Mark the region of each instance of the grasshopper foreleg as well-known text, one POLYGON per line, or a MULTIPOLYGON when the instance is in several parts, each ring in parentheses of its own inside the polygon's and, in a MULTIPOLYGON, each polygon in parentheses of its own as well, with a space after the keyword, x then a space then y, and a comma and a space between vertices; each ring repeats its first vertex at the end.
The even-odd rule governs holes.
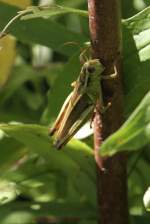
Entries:
POLYGON ((114 73, 109 75, 106 75, 102 76, 102 79, 106 80, 115 79, 117 76, 117 70, 115 65, 114 68, 114 73))

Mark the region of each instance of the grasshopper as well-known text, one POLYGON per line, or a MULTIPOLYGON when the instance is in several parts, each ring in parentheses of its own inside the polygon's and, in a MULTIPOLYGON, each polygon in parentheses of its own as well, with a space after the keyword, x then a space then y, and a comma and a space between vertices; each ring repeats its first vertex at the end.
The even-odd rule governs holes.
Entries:
POLYGON ((113 78, 117 75, 115 74, 102 76, 102 72, 104 71, 104 67, 101 62, 97 59, 90 59, 84 63, 81 69, 78 79, 72 83, 73 90, 70 94, 65 101, 55 122, 53 126, 49 131, 49 135, 52 136, 56 132, 54 145, 58 150, 67 143, 76 133, 90 118, 94 113, 95 108, 98 98, 101 105, 102 110, 105 110, 103 103, 101 85, 101 80, 102 78, 106 79, 113 78))

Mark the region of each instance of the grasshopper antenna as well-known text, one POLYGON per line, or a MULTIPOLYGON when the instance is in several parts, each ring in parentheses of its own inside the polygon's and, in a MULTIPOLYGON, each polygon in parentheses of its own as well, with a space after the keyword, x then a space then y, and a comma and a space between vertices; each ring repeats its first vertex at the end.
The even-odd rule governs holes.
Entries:
POLYGON ((80 54, 79 59, 81 64, 83 64, 91 58, 90 55, 91 55, 89 51, 90 51, 91 45, 90 47, 90 42, 85 42, 83 47, 81 47, 79 43, 74 41, 69 42, 65 43, 64 42, 63 46, 68 45, 76 45, 79 49, 81 53, 80 54), (88 52, 88 56, 87 54, 88 52))

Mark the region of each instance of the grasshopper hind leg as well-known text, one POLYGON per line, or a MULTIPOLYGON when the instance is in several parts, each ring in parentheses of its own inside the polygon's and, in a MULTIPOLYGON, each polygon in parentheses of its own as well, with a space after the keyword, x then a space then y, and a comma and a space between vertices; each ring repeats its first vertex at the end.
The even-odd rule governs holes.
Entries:
POLYGON ((54 145, 58 150, 62 148, 75 134, 85 123, 90 117, 90 116, 92 113, 93 109, 93 105, 91 106, 90 106, 82 113, 81 114, 77 121, 75 122, 67 134, 62 139, 59 135, 58 139, 57 137, 55 142, 54 145))

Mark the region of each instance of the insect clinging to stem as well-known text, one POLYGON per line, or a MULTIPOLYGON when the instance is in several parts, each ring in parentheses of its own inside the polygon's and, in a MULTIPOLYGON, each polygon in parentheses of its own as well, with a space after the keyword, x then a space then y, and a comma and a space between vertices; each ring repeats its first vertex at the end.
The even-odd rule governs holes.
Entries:
MULTIPOLYGON (((51 136, 55 133, 55 141, 54 146, 58 149, 62 148, 76 133, 90 118, 94 112, 97 101, 99 99, 101 106, 102 110, 104 110, 108 107, 104 108, 102 95, 101 82, 100 82, 102 78, 107 79, 115 78, 117 73, 107 76, 103 76, 102 73, 105 69, 99 59, 88 59, 83 65, 80 72, 79 76, 76 81, 72 83, 73 91, 69 95, 65 101, 55 122, 52 127, 49 131, 49 135, 51 136)), ((85 56, 84 54, 80 56, 85 56)))

